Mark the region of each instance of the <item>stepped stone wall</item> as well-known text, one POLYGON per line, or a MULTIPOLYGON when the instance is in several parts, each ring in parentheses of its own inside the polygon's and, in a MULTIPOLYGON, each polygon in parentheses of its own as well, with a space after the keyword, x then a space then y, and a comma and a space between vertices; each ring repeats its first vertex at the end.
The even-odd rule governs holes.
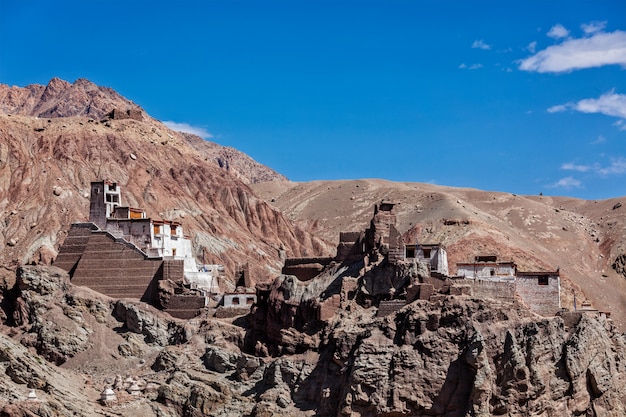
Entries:
MULTIPOLYGON (((107 232, 101 231, 92 231, 89 237, 83 253, 73 272, 71 282, 76 285, 87 286, 97 291, 114 298, 135 298, 149 302, 153 298, 150 290, 153 279, 162 279, 164 261, 159 258, 146 258, 145 254, 132 245, 121 239, 117 239, 107 232)), ((169 274, 180 266, 167 264, 166 268, 169 274)))
POLYGON ((98 230, 98 227, 92 223, 74 223, 71 226, 67 236, 63 244, 60 248, 57 256, 54 261, 54 265, 68 271, 71 275, 73 270, 78 263, 83 253, 91 235, 92 231, 98 230))

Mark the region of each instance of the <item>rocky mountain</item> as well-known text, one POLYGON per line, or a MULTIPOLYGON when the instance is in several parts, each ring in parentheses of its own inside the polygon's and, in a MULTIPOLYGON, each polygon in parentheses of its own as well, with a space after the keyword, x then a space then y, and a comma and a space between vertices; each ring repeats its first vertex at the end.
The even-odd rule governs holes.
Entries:
MULTIPOLYGON (((2 87, 0 94, 3 109, 17 112, 0 115, 0 176, 4 179, 0 186, 0 243, 4 248, 0 261, 9 277, 17 265, 34 262, 51 263, 71 223, 88 219, 89 182, 104 179, 118 182, 123 190, 123 204, 144 208, 149 216, 180 221, 192 239, 198 256, 203 262, 225 265, 230 277, 245 263, 250 263, 252 275, 257 281, 272 278, 281 271, 283 257, 328 253, 333 249, 325 242, 296 227, 278 211, 259 198, 231 169, 221 168, 198 144, 191 146, 189 137, 167 129, 163 124, 137 112, 127 117, 136 107, 109 89, 98 88, 84 79, 71 84, 55 79, 46 87, 32 86, 22 89, 2 87), (116 110, 123 116, 105 116, 116 110)), ((240 172, 252 172, 255 168, 244 168, 240 172)))
POLYGON ((545 416, 623 416, 626 412, 626 336, 623 332, 625 303, 626 227, 621 199, 590 201, 542 196, 525 196, 428 185, 371 180, 292 183, 272 174, 241 154, 171 130, 116 93, 80 79, 73 84, 54 79, 48 87, 0 88, 0 164, 0 234, 2 277, 0 281, 0 416, 264 416, 545 416), (149 216, 181 221, 201 261, 225 265, 230 278, 246 262, 257 281, 256 300, 248 312, 220 315, 224 310, 206 308, 193 320, 180 320, 135 299, 113 299, 71 282, 66 271, 49 265, 72 222, 87 220, 90 181, 109 179, 121 184, 123 204, 146 209, 149 216), (521 295, 479 297, 467 280, 436 276, 426 262, 392 258, 392 242, 444 243, 453 275, 455 263, 486 254, 515 261, 521 270, 560 270, 563 312, 541 317, 521 295), (305 280, 279 273, 286 256, 305 257, 301 266, 320 272, 305 280), (356 231, 357 243, 333 259, 340 231, 356 231), (574 295, 580 302, 586 298, 606 315, 590 309, 573 311, 574 295), (372 218, 374 203, 395 201, 394 213, 387 209, 372 218))
MULTIPOLYGON (((35 84, 24 87, 11 86, 0 84, 0 113, 45 118, 63 118, 79 116, 87 117, 100 121, 115 110, 124 117, 126 113, 132 111, 136 113, 136 118, 159 126, 160 131, 167 130, 160 122, 152 118, 138 105, 120 95, 110 88, 99 86, 86 79, 79 79, 72 83, 54 77, 46 86, 35 84)), ((203 155, 205 159, 228 171, 245 183, 265 181, 285 180, 285 177, 271 169, 255 161, 247 155, 233 148, 226 147, 205 140, 195 135, 180 132, 175 135, 185 141, 203 155)))

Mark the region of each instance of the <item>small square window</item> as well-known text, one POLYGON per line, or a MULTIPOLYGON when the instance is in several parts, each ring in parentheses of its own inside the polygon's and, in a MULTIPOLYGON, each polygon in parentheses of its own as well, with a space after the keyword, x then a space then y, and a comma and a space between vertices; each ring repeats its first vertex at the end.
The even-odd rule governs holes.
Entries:
POLYGON ((539 276, 538 279, 538 285, 548 285, 549 283, 549 277, 547 276, 539 276))

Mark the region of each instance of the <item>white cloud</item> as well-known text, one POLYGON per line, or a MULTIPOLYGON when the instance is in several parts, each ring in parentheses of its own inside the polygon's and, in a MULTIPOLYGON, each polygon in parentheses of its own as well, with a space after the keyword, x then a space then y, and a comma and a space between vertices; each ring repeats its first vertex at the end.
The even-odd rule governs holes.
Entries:
POLYGON ((612 124, 622 130, 626 130, 626 95, 613 93, 615 91, 611 91, 602 95, 598 99, 592 98, 584 99, 574 103, 569 103, 552 106, 546 110, 550 113, 562 112, 568 109, 572 109, 584 113, 598 113, 619 118, 621 119, 612 124))
POLYGON ((626 131, 626 124, 625 120, 619 120, 614 123, 613 122, 613 126, 617 126, 620 131, 626 131))
POLYGON ((527 47, 527 50, 531 52, 531 53, 535 53, 536 51, 537 42, 536 41, 532 41, 527 47))
POLYGON ((586 34, 592 34, 603 30, 606 26, 607 22, 605 21, 594 21, 587 24, 582 24, 581 27, 586 34))
POLYGON ((605 175, 620 175, 626 173, 626 158, 622 157, 613 160, 608 167, 598 169, 598 173, 605 175))
POLYGON ((550 113, 562 112, 568 109, 568 105, 563 104, 561 105, 556 105, 552 106, 546 110, 550 113))
POLYGON ((585 113, 599 113, 611 116, 618 117, 622 119, 626 119, 626 95, 620 94, 615 94, 612 90, 611 92, 604 94, 597 99, 584 99, 575 104, 573 108, 578 111, 585 113))
MULTIPOLYGON (((581 172, 581 173, 590 172, 604 176, 626 174, 626 158, 621 156, 612 159, 610 164, 603 167, 599 163, 589 164, 584 164, 566 163, 562 164, 560 168, 561 170, 581 172)), ((574 187, 577 182, 580 186, 580 181, 577 180, 570 176, 562 179, 553 186, 565 186, 568 184, 574 187)))
POLYGON ((582 183, 578 180, 571 176, 569 176, 561 179, 555 183, 547 186, 550 188, 563 188, 565 189, 580 188, 582 187, 582 183))
POLYGON ((576 39, 568 39, 559 44, 551 46, 519 62, 519 70, 534 71, 542 73, 551 72, 560 73, 580 69, 619 64, 626 67, 626 32, 620 30, 611 33, 595 32, 592 36, 576 39))
POLYGON ((573 163, 564 163, 566 164, 562 164, 561 169, 564 170, 571 170, 581 172, 586 172, 592 169, 592 167, 588 165, 577 165, 573 163))
POLYGON ((481 64, 473 64, 469 65, 469 66, 464 63, 463 63, 457 68, 461 69, 465 69, 474 70, 482 68, 484 66, 481 64))
POLYGON ((214 136, 203 127, 193 126, 186 123, 180 123, 172 121, 163 121, 163 124, 167 126, 170 129, 181 132, 194 134, 203 138, 208 139, 214 136))
POLYGON ((491 49, 491 45, 486 44, 483 40, 475 40, 472 45, 472 48, 476 48, 485 50, 489 50, 491 49))
POLYGON ((550 37, 556 39, 564 38, 568 36, 569 32, 565 27, 560 24, 555 24, 546 35, 550 37))
POLYGON ((595 144, 593 145, 600 144, 606 142, 606 138, 604 137, 605 136, 599 135, 596 139, 591 142, 591 144, 595 144))

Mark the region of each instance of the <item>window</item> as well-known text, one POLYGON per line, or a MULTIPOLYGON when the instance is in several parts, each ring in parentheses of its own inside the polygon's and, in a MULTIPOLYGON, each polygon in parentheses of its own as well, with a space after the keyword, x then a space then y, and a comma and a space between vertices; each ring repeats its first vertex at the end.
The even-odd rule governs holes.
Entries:
POLYGON ((431 249, 423 249, 424 257, 425 258, 430 258, 431 256, 431 249))
POLYGON ((239 305, 240 300, 239 299, 238 297, 233 297, 232 300, 232 305, 239 305))
POLYGON ((161 226, 156 224, 154 226, 154 234, 156 235, 161 234, 161 226))
POLYGON ((172 256, 176 256, 176 248, 172 248, 172 256))
POLYGON ((252 305, 254 302, 254 298, 252 297, 247 297, 246 302, 248 305, 252 305))
POLYGON ((490 269, 490 274, 491 276, 495 276, 495 269, 491 268, 493 269, 490 269))
POLYGON ((547 276, 539 276, 538 279, 538 285, 548 285, 549 283, 549 277, 547 276))
POLYGON ((415 246, 411 245, 407 245, 406 248, 405 253, 405 257, 408 258, 415 258, 415 246))

